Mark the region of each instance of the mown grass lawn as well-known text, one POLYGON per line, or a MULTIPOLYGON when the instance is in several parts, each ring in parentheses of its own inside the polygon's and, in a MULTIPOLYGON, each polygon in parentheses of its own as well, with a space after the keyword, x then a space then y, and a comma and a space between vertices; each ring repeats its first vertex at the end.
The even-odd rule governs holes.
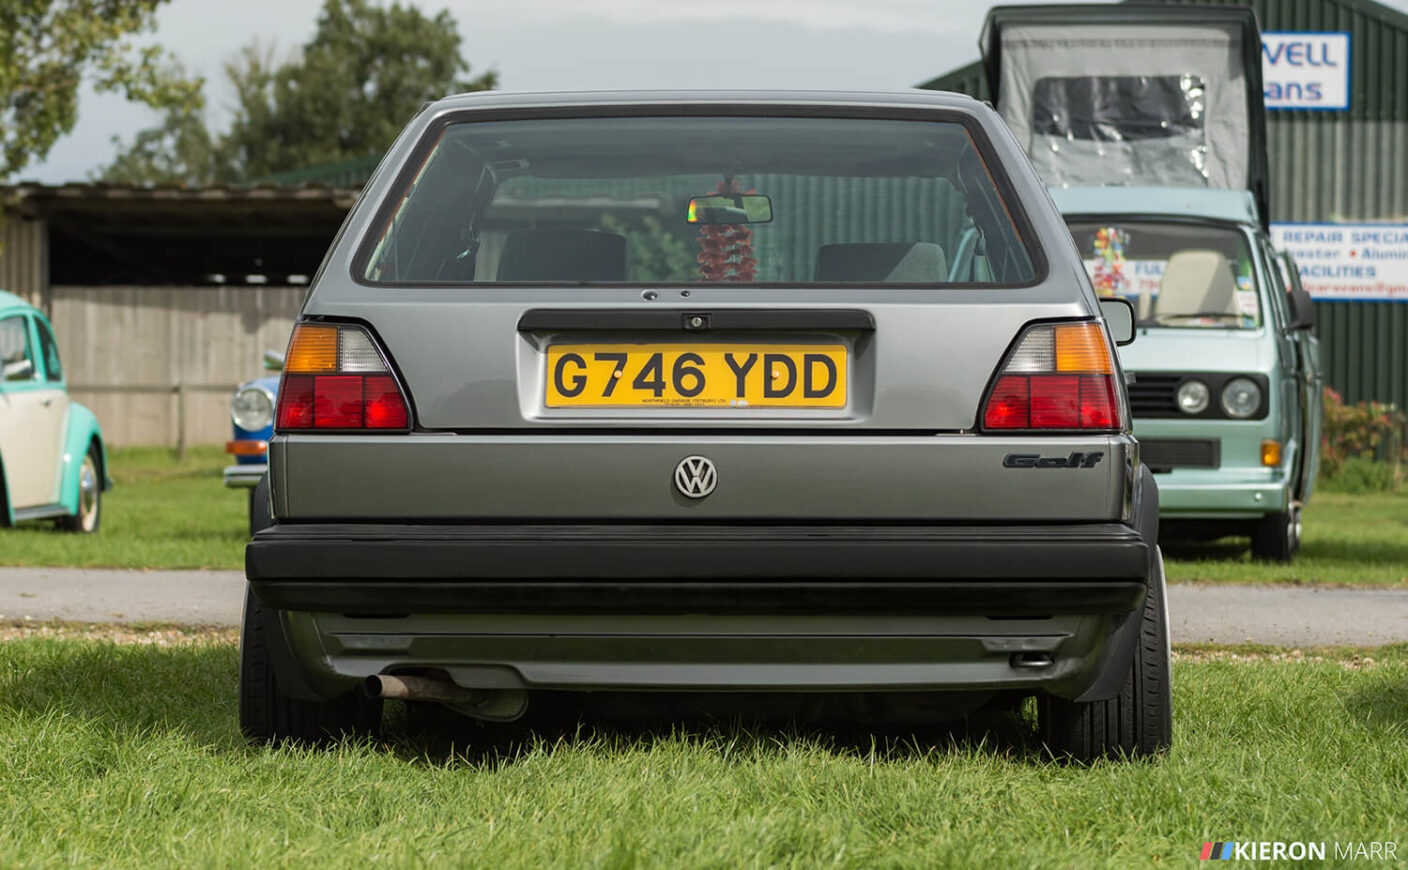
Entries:
POLYGON ((1165 549, 1166 573, 1172 582, 1213 582, 1342 586, 1408 586, 1408 491, 1396 493, 1368 493, 1362 494, 1316 493, 1304 512, 1302 550, 1289 565, 1251 560, 1246 539, 1231 539, 1204 545, 1182 545, 1165 549))
POLYGON ((133 448, 109 451, 110 474, 114 479, 114 489, 103 494, 101 528, 95 535, 76 535, 59 532, 49 523, 30 523, 11 529, 0 529, 0 564, 12 565, 147 568, 241 568, 248 527, 246 490, 225 489, 220 475, 229 458, 216 447, 197 447, 189 451, 185 461, 177 461, 174 451, 157 448, 133 448))
POLYGON ((1071 867, 1192 866, 1204 840, 1393 841, 1408 846, 1408 646, 1372 650, 1373 665, 1349 652, 1253 658, 1246 651, 1182 650, 1175 665, 1176 739, 1172 754, 1160 763, 1102 763, 1086 770, 1045 761, 1031 739, 1029 723, 1010 714, 976 717, 964 731, 874 734, 695 723, 647 729, 561 721, 536 731, 497 725, 466 749, 400 731, 393 711, 387 738, 317 750, 252 748, 235 733, 236 647, 225 634, 166 647, 122 645, 89 639, 31 638, 0 642, 0 865, 11 866, 175 866, 752 867, 756 866, 1071 867))

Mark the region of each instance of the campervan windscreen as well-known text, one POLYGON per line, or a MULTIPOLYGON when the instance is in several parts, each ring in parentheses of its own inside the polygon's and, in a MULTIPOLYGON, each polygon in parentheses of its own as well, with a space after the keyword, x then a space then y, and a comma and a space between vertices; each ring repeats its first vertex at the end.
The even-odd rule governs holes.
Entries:
POLYGON ((1231 25, 1067 25, 1015 23, 1003 29, 999 110, 1046 182, 1054 186, 1165 186, 1246 189, 1249 183, 1249 113, 1240 32, 1231 25))
POLYGON ((1256 329, 1262 318, 1257 290, 1255 267, 1246 235, 1237 230, 1215 226, 1134 221, 1082 221, 1069 224, 1073 237, 1100 296, 1124 296, 1135 305, 1140 325, 1177 328, 1256 329))

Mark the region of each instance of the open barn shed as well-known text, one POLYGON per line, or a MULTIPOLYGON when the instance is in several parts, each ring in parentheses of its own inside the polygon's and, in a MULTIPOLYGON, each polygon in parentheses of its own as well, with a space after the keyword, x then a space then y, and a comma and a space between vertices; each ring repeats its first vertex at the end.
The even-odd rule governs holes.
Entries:
POLYGON ((51 317, 64 359, 71 395, 97 413, 111 444, 167 445, 222 442, 229 437, 228 399, 238 384, 259 374, 264 349, 283 350, 309 281, 357 194, 355 189, 320 185, 190 188, 150 188, 99 184, 21 185, 0 189, 4 217, 0 230, 0 286, 30 301, 51 317))

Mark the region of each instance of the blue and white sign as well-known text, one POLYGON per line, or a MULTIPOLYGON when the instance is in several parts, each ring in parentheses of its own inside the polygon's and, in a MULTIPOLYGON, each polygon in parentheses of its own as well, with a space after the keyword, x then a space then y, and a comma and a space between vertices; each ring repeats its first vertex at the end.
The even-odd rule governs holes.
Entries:
POLYGON ((1350 34, 1345 32, 1262 32, 1263 81, 1265 105, 1268 110, 1283 109, 1341 110, 1349 108, 1350 34))
POLYGON ((1273 244, 1279 249, 1289 251, 1296 260, 1304 287, 1314 298, 1325 300, 1408 301, 1408 224, 1273 223, 1270 228, 1273 244))

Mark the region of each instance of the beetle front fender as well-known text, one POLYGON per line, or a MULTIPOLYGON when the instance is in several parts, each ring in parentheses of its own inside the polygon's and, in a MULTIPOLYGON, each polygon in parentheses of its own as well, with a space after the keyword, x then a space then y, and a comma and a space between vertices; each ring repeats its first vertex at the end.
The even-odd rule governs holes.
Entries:
POLYGON ((97 443, 99 465, 98 472, 100 484, 103 489, 111 489, 107 473, 107 457, 100 427, 96 418, 88 408, 76 403, 70 403, 62 457, 61 484, 59 494, 61 504, 71 513, 77 513, 79 496, 79 475, 83 460, 91 444, 97 443))

